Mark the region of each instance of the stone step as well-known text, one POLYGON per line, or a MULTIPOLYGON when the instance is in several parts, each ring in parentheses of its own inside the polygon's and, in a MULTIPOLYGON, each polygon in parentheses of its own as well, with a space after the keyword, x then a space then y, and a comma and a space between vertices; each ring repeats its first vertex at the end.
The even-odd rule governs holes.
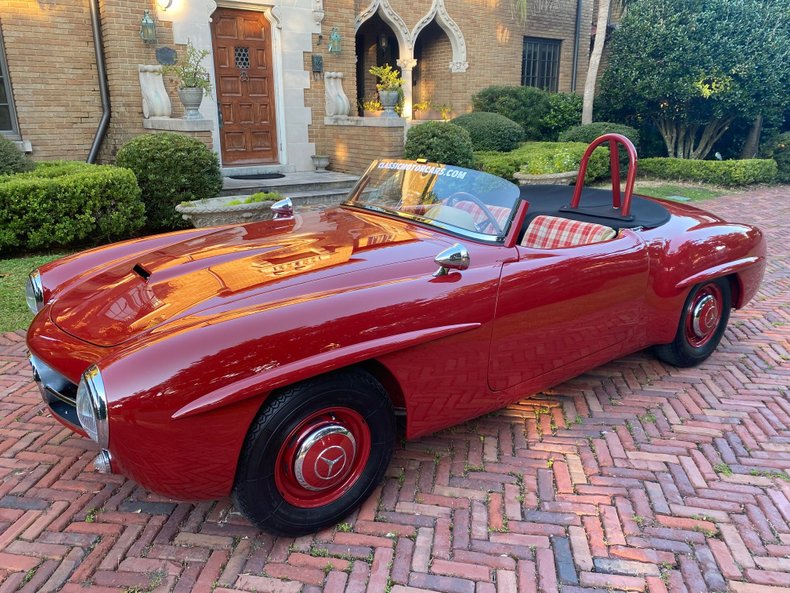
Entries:
POLYGON ((226 177, 223 181, 223 188, 219 194, 223 196, 238 195, 249 195, 262 191, 276 191, 284 195, 290 195, 294 193, 329 191, 341 192, 346 193, 358 180, 357 176, 328 171, 324 173, 306 172, 290 173, 281 178, 276 179, 248 180, 233 179, 226 177))

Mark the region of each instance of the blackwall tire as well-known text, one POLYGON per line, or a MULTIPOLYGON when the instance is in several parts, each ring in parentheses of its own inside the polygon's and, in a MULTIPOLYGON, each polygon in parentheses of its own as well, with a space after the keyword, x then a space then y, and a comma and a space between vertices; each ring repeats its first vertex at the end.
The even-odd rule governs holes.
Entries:
POLYGON ((671 343, 653 347, 654 354, 661 360, 677 367, 690 367, 698 365, 710 356, 719 344, 727 325, 731 309, 731 290, 729 282, 726 278, 719 278, 711 281, 702 283, 693 287, 686 299, 675 338, 671 343))
POLYGON ((252 424, 244 444, 238 465, 233 495, 238 508, 258 527, 276 535, 299 536, 314 532, 339 522, 361 504, 373 491, 383 476, 391 457, 396 431, 392 405, 383 387, 367 371, 352 369, 329 374, 288 388, 269 398, 252 424))

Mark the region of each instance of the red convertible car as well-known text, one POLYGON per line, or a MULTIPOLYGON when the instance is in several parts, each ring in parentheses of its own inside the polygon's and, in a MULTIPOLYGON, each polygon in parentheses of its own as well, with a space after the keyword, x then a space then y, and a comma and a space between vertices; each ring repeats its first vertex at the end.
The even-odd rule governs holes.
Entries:
MULTIPOLYGON (((755 294, 765 268, 765 242, 758 228, 726 221, 691 206, 632 195, 637 157, 629 145, 631 159, 625 191, 621 195, 616 150, 612 150, 612 190, 550 186, 519 187, 495 176, 454 166, 399 160, 375 160, 341 207, 297 213, 286 202, 276 204, 274 220, 250 224, 190 230, 132 240, 69 256, 31 273, 27 299, 36 316, 26 336, 35 377, 55 419, 98 443, 97 470, 124 474, 154 492, 180 499, 211 499, 233 494, 238 507, 256 525, 275 534, 303 534, 339 522, 371 493, 385 472, 396 437, 396 415, 402 415, 406 438, 412 439, 489 412, 611 360, 650 347, 660 359, 678 366, 696 365, 711 354, 721 339, 732 308, 743 307, 755 294)), ((578 175, 583 180, 589 154, 600 142, 628 142, 610 135, 589 146, 578 175)))

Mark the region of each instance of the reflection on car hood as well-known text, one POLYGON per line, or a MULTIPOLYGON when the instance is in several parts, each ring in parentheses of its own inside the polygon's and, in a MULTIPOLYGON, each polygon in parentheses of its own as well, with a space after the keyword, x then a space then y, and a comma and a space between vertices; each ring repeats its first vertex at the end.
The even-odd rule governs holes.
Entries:
POLYGON ((333 209, 322 212, 309 212, 292 222, 273 221, 221 228, 213 233, 177 243, 165 249, 156 250, 106 269, 61 295, 52 305, 50 315, 56 324, 71 335, 100 346, 113 346, 173 319, 244 298, 247 307, 251 296, 264 304, 267 300, 338 289, 338 276, 364 270, 366 282, 386 281, 388 264, 436 256, 451 240, 406 223, 384 217, 364 214, 345 209, 333 209))

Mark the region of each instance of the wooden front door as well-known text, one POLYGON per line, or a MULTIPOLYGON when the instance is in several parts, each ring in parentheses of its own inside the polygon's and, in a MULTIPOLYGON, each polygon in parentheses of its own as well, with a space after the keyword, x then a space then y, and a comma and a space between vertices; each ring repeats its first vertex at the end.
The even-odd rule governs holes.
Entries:
POLYGON ((220 109, 220 133, 223 165, 248 165, 278 162, 271 35, 270 24, 261 12, 220 8, 213 15, 212 31, 218 98, 220 109))

